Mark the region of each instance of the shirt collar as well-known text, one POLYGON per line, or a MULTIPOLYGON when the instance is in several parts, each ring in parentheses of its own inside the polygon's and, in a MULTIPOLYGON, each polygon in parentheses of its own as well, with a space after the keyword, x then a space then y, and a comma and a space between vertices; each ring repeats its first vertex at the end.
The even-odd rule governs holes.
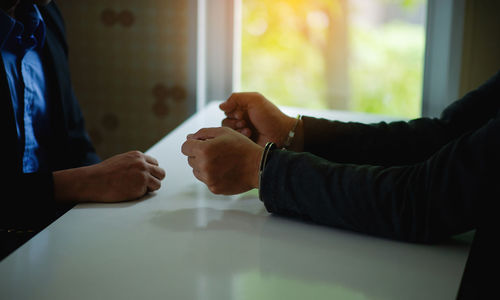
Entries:
POLYGON ((5 42, 13 35, 18 40, 34 39, 35 45, 39 47, 43 46, 45 40, 46 26, 41 14, 36 5, 22 5, 27 2, 21 1, 18 8, 16 10, 16 20, 8 15, 2 10, 0 10, 0 50, 4 47, 5 42))

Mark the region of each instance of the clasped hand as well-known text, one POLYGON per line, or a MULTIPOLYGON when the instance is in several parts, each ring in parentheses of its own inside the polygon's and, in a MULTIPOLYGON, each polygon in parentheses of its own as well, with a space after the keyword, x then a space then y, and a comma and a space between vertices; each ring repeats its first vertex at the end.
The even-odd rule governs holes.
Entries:
POLYGON ((213 193, 229 195, 241 193, 254 188, 259 188, 259 167, 264 145, 268 142, 275 142, 279 147, 283 144, 288 132, 294 124, 295 119, 288 117, 269 101, 258 93, 234 93, 224 102, 220 106, 227 116, 222 122, 223 127, 211 128, 204 128, 193 134, 188 135, 181 149, 182 153, 188 157, 188 164, 192 167, 194 176, 199 180, 205 183, 213 193))
POLYGON ((212 192, 216 194, 235 194, 244 192, 258 187, 258 175, 260 158, 263 150, 261 146, 253 142, 247 137, 228 127, 218 127, 216 128, 204 128, 193 134, 188 135, 186 142, 182 146, 182 153, 187 156, 189 165, 193 168, 193 174, 199 180, 205 183, 212 192))

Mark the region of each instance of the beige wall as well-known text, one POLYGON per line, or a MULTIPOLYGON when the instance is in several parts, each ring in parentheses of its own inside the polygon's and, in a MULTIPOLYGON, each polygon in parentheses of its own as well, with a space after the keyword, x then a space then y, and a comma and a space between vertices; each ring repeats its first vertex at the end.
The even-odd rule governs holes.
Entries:
POLYGON ((66 21, 68 42, 70 50, 69 57, 74 87, 87 123, 87 129, 99 155, 103 158, 126 151, 134 149, 145 151, 187 117, 189 102, 195 99, 188 99, 187 82, 188 8, 186 0, 170 0, 166 1, 154 0, 58 0, 58 4, 66 21))
POLYGON ((466 0, 464 30, 460 92, 461 96, 478 86, 500 69, 500 1, 494 0, 466 0))

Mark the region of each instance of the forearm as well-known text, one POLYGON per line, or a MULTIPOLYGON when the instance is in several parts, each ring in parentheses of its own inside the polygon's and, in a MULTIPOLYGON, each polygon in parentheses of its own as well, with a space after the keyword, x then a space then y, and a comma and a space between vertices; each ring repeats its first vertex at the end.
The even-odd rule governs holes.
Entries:
POLYGON ((497 121, 476 132, 468 134, 448 144, 424 162, 406 166, 388 167, 334 163, 307 153, 272 152, 263 174, 261 185, 261 194, 267 209, 273 213, 298 216, 323 224, 396 239, 421 242, 433 242, 476 227, 480 214, 491 205, 486 202, 489 193, 495 193, 498 177, 495 173, 500 166, 498 155, 500 151, 500 143, 497 139, 500 126, 497 121))
POLYGON ((468 132, 477 130, 484 125, 491 119, 495 118, 500 108, 500 71, 480 87, 454 102, 446 108, 440 118, 422 118, 404 122, 381 123, 375 124, 348 123, 324 120, 304 117, 304 150, 335 162, 345 162, 361 164, 386 165, 403 165, 416 163, 427 159, 443 146, 452 140, 468 132))
POLYGON ((76 168, 57 171, 53 172, 54 192, 54 201, 60 203, 75 203, 86 202, 91 200, 91 196, 87 194, 92 188, 86 185, 86 180, 89 176, 89 167, 79 167, 81 168, 76 168))
POLYGON ((2 181, 2 189, 4 196, 1 202, 1 228, 7 228, 36 229, 44 226, 69 208, 72 204, 57 203, 54 199, 54 186, 52 174, 49 172, 38 172, 40 173, 22 174, 16 173, 6 177, 2 181))
POLYGON ((52 172, 41 172, 25 174, 19 174, 12 176, 6 178, 3 189, 11 198, 12 201, 8 201, 11 206, 17 206, 21 208, 40 207, 57 204, 57 203, 64 204, 64 203, 71 204, 82 201, 87 195, 87 189, 84 183, 89 175, 88 171, 88 167, 81 167, 79 168, 69 169, 52 172))
POLYGON ((304 143, 303 150, 334 162, 379 165, 389 166, 411 164, 425 160, 445 144, 457 136, 450 133, 441 121, 437 119, 419 119, 408 122, 400 121, 400 122, 368 124, 353 122, 342 122, 304 117, 304 143))

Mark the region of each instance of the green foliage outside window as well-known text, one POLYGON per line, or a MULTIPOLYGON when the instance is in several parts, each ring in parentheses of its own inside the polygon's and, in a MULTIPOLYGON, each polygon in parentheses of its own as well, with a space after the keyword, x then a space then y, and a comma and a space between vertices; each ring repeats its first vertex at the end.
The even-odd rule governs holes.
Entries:
POLYGON ((391 12, 395 12, 396 17, 386 17, 386 20, 376 22, 376 26, 367 26, 360 17, 356 20, 356 7, 344 0, 293 0, 283 1, 243 0, 242 62, 241 89, 245 91, 259 91, 278 105, 297 106, 312 108, 343 109, 411 118, 419 116, 421 107, 425 29, 423 23, 410 19, 417 9, 422 9, 424 4, 422 0, 403 1, 387 0, 375 0, 367 1, 379 7, 388 6, 391 12))

